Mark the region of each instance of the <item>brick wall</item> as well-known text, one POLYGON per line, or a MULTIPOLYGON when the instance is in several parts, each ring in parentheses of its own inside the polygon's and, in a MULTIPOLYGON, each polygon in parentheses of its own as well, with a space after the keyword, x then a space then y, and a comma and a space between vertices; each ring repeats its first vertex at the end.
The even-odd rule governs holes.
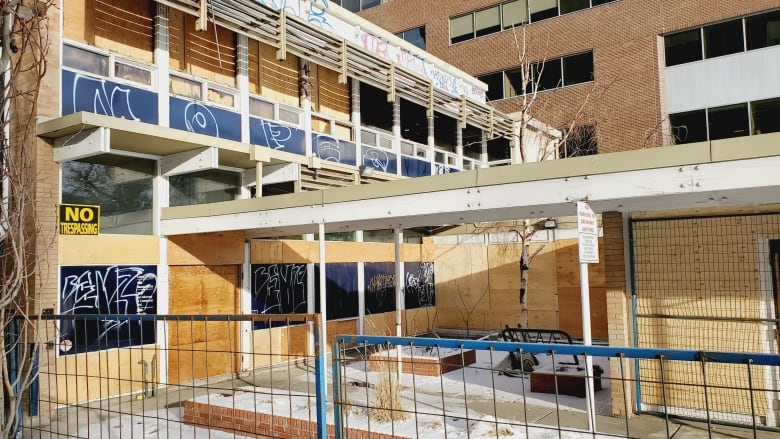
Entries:
MULTIPOLYGON (((317 437, 317 422, 303 419, 298 419, 247 410, 216 406, 190 401, 185 401, 183 422, 192 425, 235 433, 249 433, 263 437, 267 437, 283 439, 299 439, 308 438, 313 439, 317 437)), ((386 439, 397 438, 404 439, 403 436, 372 432, 346 427, 345 436, 351 439, 386 439)), ((327 428, 327 438, 335 438, 334 426, 329 424, 327 428)))
MULTIPOLYGON (((658 35, 725 19, 780 7, 779 0, 730 1, 719 0, 703 3, 699 0, 621 0, 524 26, 529 59, 535 61, 593 50, 595 82, 577 85, 539 93, 537 102, 530 110, 531 115, 556 127, 566 127, 588 95, 588 103, 580 121, 597 123, 599 152, 610 152, 660 146, 663 141, 660 128, 665 117, 662 102, 658 35)), ((426 25, 426 44, 430 53, 473 75, 490 73, 518 66, 519 51, 517 42, 523 40, 523 30, 509 30, 452 45, 449 41, 449 17, 502 3, 496 0, 440 1, 395 0, 384 5, 366 10, 361 15, 394 33, 423 25, 426 25)), ((495 102, 495 106, 504 112, 515 112, 521 109, 519 97, 495 102)))
MULTIPOLYGON (((626 284, 622 214, 617 212, 607 212, 602 215, 603 239, 607 285, 606 293, 609 337, 609 345, 614 346, 632 346, 629 324, 630 319, 628 289, 626 284)), ((612 383, 622 383, 622 385, 613 385, 611 394, 613 416, 630 416, 632 403, 628 404, 629 409, 627 414, 625 408, 625 401, 626 395, 630 395, 630 380, 617 380, 612 383)), ((611 359, 609 376, 630 378, 632 369, 628 360, 623 360, 622 370, 620 360, 611 359)))

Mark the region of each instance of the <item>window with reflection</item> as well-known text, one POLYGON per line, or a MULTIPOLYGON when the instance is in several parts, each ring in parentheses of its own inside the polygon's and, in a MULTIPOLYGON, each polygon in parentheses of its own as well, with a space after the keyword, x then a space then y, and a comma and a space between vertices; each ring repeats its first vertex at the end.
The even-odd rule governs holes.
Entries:
POLYGON ((77 47, 67 45, 63 45, 62 60, 64 66, 80 70, 102 76, 109 76, 109 56, 100 54, 77 47))
POLYGON ((238 197, 240 190, 240 177, 237 173, 219 170, 208 170, 194 173, 173 176, 169 177, 169 198, 170 206, 177 206, 210 203, 234 200, 238 197))
POLYGON ((123 156, 106 154, 77 161, 70 161, 62 163, 62 202, 68 204, 78 204, 99 205, 101 209, 100 227, 101 233, 116 234, 152 234, 152 215, 153 193, 152 183, 156 165, 155 161, 123 156))

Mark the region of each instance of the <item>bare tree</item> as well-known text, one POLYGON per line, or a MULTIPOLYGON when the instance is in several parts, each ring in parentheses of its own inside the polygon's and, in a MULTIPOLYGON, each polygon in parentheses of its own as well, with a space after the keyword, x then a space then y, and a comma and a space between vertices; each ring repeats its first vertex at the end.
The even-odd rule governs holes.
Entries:
MULTIPOLYGON (((542 80, 548 59, 549 38, 539 44, 528 37, 525 26, 512 28, 517 56, 517 66, 510 82, 516 96, 517 108, 513 114, 517 121, 512 157, 513 164, 518 164, 597 153, 595 126, 591 114, 603 96, 619 78, 613 77, 591 82, 583 97, 576 106, 567 108, 565 114, 554 114, 549 104, 553 101, 560 82, 542 98, 539 93, 543 88, 542 80), (566 121, 561 125, 550 125, 536 117, 566 121)), ((530 266, 534 256, 542 250, 543 245, 531 254, 531 239, 544 225, 546 218, 532 218, 516 222, 509 230, 516 235, 522 249, 519 261, 520 282, 519 297, 521 312, 519 325, 528 328, 528 295, 530 266)), ((476 228, 478 232, 502 225, 498 223, 484 223, 476 228)))
POLYGON ((0 0, 0 75, 2 87, 2 110, 0 114, 1 150, 0 163, 0 181, 2 185, 2 204, 0 211, 0 320, 2 327, 0 342, 4 356, 0 364, 4 405, 0 424, 4 437, 20 436, 22 399, 38 374, 34 367, 38 337, 38 320, 34 319, 37 261, 36 246, 40 246, 34 204, 34 197, 36 181, 35 166, 35 154, 37 143, 35 123, 39 90, 46 71, 46 61, 48 50, 48 9, 54 5, 54 0, 0 0))

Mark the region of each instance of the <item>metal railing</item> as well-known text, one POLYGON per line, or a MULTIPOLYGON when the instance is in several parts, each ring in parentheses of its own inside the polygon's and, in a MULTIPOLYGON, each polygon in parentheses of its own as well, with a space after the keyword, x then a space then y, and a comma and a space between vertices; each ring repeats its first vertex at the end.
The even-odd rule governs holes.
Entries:
MULTIPOLYGON (((384 438, 443 437, 472 438, 534 437, 681 437, 726 434, 742 437, 779 435, 776 402, 780 355, 737 353, 434 338, 367 336, 338 336, 328 352, 317 338, 318 314, 278 315, 49 315, 40 320, 41 330, 52 339, 36 346, 38 377, 34 393, 27 392, 22 431, 24 437, 237 437, 322 438, 361 437, 384 438), (328 368, 326 353, 333 354, 328 368), (587 410, 592 399, 595 412, 587 410), (581 358, 573 365, 572 356, 581 358)), ((344 329, 349 321, 328 323, 344 329)))

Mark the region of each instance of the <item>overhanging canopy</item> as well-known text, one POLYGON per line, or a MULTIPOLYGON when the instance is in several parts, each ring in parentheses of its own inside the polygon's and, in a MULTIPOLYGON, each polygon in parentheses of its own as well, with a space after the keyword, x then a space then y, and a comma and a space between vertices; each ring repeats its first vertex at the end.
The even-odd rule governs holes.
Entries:
POLYGON ((269 237, 317 232, 318 224, 324 222, 326 232, 396 228, 574 215, 576 201, 587 200, 596 213, 615 210, 642 211, 721 206, 774 204, 780 201, 780 133, 691 144, 476 170, 451 174, 269 197, 163 209, 161 235, 172 235, 235 230, 244 230, 248 237, 269 237))

